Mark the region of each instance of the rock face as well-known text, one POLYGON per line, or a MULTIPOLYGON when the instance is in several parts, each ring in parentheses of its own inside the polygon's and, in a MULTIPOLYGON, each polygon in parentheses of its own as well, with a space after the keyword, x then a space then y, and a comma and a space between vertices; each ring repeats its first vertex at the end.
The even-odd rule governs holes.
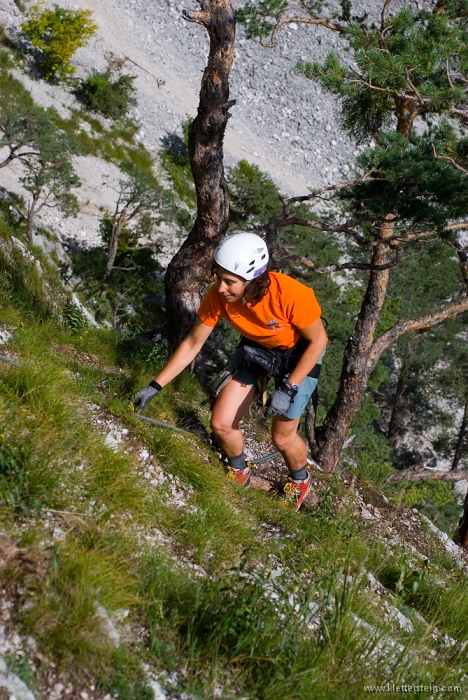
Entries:
MULTIPOLYGON (((231 79, 231 97, 237 100, 227 130, 225 148, 227 164, 233 164, 243 157, 258 165, 272 176, 284 192, 301 195, 310 187, 329 184, 340 179, 353 161, 358 149, 339 128, 336 117, 336 101, 318 85, 294 74, 294 65, 299 60, 322 61, 331 50, 350 60, 345 51, 346 44, 337 33, 322 28, 293 25, 279 34, 277 47, 265 50, 258 42, 247 40, 242 27, 237 29, 236 58, 231 79)), ((77 7, 93 9, 99 30, 87 47, 78 51, 74 60, 79 78, 107 67, 105 55, 128 58, 124 70, 137 76, 135 83, 138 93, 138 104, 134 116, 141 125, 139 138, 152 151, 159 151, 163 137, 180 130, 180 125, 187 115, 194 116, 197 108, 201 73, 205 65, 208 49, 208 36, 203 27, 186 21, 182 16, 183 10, 194 11, 198 6, 195 0, 166 0, 150 4, 142 0, 79 0, 77 7)), ((368 0, 353 3, 353 14, 360 16, 367 13, 372 20, 378 20, 383 2, 373 3, 368 0)), ((8 0, 0 21, 12 27, 20 25, 22 17, 13 2, 8 0)), ((411 0, 395 0, 391 7, 391 12, 404 5, 416 9, 424 5, 430 8, 435 2, 416 3, 411 0)), ((35 83, 36 101, 42 104, 44 88, 35 83)), ((70 101, 68 96, 54 104, 59 109, 70 101)), ((233 0, 234 9, 244 4, 243 0, 233 0)))
MULTIPOLYGON (((271 176, 285 194, 305 194, 308 189, 344 180, 356 156, 363 147, 352 143, 339 127, 336 113, 337 101, 319 86, 293 73, 297 60, 322 61, 331 50, 350 60, 345 48, 346 44, 337 33, 318 27, 292 25, 279 34, 277 47, 265 50, 258 42, 247 40, 241 26, 237 27, 236 58, 231 76, 231 98, 238 101, 232 109, 225 140, 225 163, 232 166, 242 158, 257 165, 271 176)), ((208 50, 208 35, 202 26, 185 21, 182 10, 194 11, 198 6, 195 0, 163 0, 148 5, 144 0, 79 0, 75 7, 92 9, 99 29, 86 47, 78 50, 74 58, 77 76, 83 78, 95 71, 105 70, 114 58, 125 59, 124 71, 135 76, 138 104, 131 116, 141 126, 137 138, 155 155, 171 133, 181 134, 181 124, 187 117, 196 115, 201 74, 205 66, 208 50)), ((98 158, 76 158, 75 165, 83 185, 77 192, 82 210, 79 219, 65 219, 55 210, 41 213, 43 222, 84 243, 96 243, 99 237, 99 207, 112 209, 115 193, 111 186, 118 182, 118 169, 98 158)), ((73 95, 59 87, 32 80, 23 75, 22 79, 38 104, 45 107, 53 106, 66 117, 75 103, 73 95)), ((14 33, 24 18, 12 0, 5 0, 0 9, 0 23, 14 33)), ((368 13, 372 20, 378 21, 382 3, 373 3, 368 0, 353 3, 353 13, 357 15, 368 13)), ((19 173, 11 166, 0 171, 0 184, 23 194, 18 183, 19 173)), ((415 9, 422 4, 407 0, 394 0, 391 12, 404 5, 415 9)), ((233 0, 234 9, 244 4, 243 0, 233 0)), ((435 2, 428 0, 424 5, 430 8, 435 2)))

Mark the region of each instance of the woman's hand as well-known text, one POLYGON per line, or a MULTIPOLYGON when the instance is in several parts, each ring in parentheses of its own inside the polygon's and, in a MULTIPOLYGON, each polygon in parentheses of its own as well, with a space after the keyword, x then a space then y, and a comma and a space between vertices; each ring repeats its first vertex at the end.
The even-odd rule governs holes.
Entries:
POLYGON ((272 395, 268 401, 265 415, 269 417, 277 415, 285 415, 288 411, 297 393, 298 389, 289 386, 284 382, 272 395))
POLYGON ((134 408, 136 410, 143 411, 148 403, 153 399, 154 399, 159 392, 159 390, 151 386, 147 386, 136 395, 133 400, 134 408))

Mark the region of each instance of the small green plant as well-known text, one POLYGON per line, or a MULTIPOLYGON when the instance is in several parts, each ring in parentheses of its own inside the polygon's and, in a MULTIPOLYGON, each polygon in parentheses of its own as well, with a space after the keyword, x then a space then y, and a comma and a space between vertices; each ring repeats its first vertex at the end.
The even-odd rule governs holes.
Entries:
POLYGON ((96 30, 97 26, 91 19, 92 14, 91 10, 69 10, 55 5, 53 10, 41 10, 40 5, 35 5, 31 10, 29 19, 21 25, 24 34, 31 42, 33 47, 41 50, 36 60, 37 65, 47 80, 53 80, 57 75, 62 80, 74 73, 75 69, 69 61, 78 48, 84 46, 96 30))
POLYGON ((165 341, 161 343, 153 346, 147 356, 145 362, 155 371, 160 371, 167 360, 168 356, 168 349, 167 342, 165 341))
POLYGON ((62 312, 63 324, 64 327, 70 330, 76 331, 80 331, 88 327, 88 322, 82 310, 75 304, 71 300, 67 300, 62 312))
POLYGON ((445 482, 428 482, 420 484, 409 484, 404 493, 403 502, 404 506, 411 507, 425 504, 431 500, 436 506, 443 506, 453 502, 454 496, 452 484, 445 482))
POLYGON ((20 678, 29 688, 33 688, 36 684, 36 670, 26 657, 16 657, 12 656, 5 659, 8 670, 20 678))
POLYGON ((104 71, 106 72, 95 73, 91 75, 82 83, 77 91, 77 97, 87 109, 97 112, 110 119, 118 119, 124 117, 127 113, 130 106, 136 105, 136 100, 134 96, 135 90, 133 86, 134 76, 126 75, 122 75, 118 78, 113 80, 111 70, 104 71))
POLYGON ((27 467, 30 457, 29 450, 24 446, 17 447, 10 443, 4 433, 0 435, 0 498, 6 505, 16 511, 22 510, 28 515, 32 510, 39 514, 43 505, 40 499, 32 497, 27 467))
POLYGON ((393 591, 406 603, 411 597, 415 595, 423 583, 426 579, 428 568, 428 559, 421 559, 416 563, 409 561, 406 553, 402 553, 395 564, 384 566, 380 573, 379 578, 385 587, 393 591))

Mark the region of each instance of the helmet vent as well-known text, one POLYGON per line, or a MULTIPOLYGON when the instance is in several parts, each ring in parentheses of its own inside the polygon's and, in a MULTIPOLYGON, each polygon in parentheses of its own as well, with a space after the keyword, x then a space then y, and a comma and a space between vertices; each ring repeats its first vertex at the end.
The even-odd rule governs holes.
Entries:
POLYGON ((255 264, 255 260, 251 260, 253 261, 250 261, 249 265, 254 265, 255 264))

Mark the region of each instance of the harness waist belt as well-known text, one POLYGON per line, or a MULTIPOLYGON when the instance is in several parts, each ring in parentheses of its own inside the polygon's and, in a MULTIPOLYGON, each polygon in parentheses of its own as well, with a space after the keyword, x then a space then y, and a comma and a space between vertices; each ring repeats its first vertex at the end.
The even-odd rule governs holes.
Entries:
MULTIPOLYGON (((238 347, 243 347, 244 353, 244 366, 251 367, 254 365, 256 369, 262 369, 267 376, 273 377, 277 377, 291 373, 296 366, 309 343, 302 337, 293 347, 283 351, 274 349, 266 348, 258 343, 242 336, 238 347)), ((307 375, 314 378, 319 378, 321 368, 321 364, 317 363, 307 375)))

